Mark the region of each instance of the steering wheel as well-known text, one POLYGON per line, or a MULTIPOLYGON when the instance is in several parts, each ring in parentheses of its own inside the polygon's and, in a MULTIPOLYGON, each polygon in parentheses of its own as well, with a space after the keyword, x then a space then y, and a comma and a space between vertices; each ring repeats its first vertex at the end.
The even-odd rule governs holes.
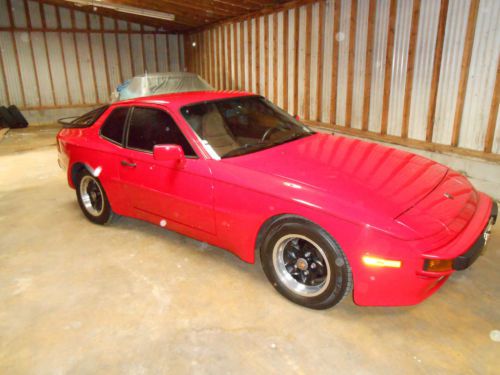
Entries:
POLYGON ((265 131, 265 132, 261 138, 260 143, 262 143, 275 131, 281 129, 286 129, 286 127, 282 124, 276 127, 272 127, 265 131))

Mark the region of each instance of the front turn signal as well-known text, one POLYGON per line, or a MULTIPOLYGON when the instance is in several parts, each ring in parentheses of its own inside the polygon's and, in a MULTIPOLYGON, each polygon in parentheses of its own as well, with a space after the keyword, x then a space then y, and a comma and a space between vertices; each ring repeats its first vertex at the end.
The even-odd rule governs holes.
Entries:
POLYGON ((451 259, 426 259, 424 262, 424 271, 437 272, 444 272, 451 271, 453 268, 453 260, 451 259))
POLYGON ((363 256, 362 259, 363 263, 368 266, 373 267, 381 267, 400 268, 401 266, 401 261, 395 260, 389 260, 381 258, 370 256, 363 256))

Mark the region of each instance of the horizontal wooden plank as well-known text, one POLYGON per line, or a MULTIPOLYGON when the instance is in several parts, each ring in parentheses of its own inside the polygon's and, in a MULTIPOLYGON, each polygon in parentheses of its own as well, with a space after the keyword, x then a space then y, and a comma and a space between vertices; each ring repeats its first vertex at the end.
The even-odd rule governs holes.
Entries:
POLYGON ((0 27, 0 31, 11 32, 54 32, 77 33, 91 33, 95 34, 106 33, 125 34, 154 35, 158 34, 163 35, 170 35, 175 33, 165 31, 161 31, 157 29, 149 31, 143 30, 114 30, 92 29, 65 28, 51 28, 43 27, 39 28, 33 27, 34 28, 22 27, 0 27))
POLYGON ((354 128, 347 128, 343 126, 335 125, 313 121, 302 120, 305 124, 314 127, 331 130, 338 133, 370 140, 404 146, 412 148, 440 153, 448 153, 477 158, 490 161, 495 162, 500 164, 500 154, 495 154, 446 145, 406 138, 390 135, 384 135, 377 133, 354 128))

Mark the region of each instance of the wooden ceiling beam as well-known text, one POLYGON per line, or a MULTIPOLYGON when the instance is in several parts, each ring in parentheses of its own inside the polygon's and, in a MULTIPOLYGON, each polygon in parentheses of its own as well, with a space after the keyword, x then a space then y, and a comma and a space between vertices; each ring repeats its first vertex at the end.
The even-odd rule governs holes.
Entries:
POLYGON ((318 2, 320 0, 293 0, 295 1, 281 2, 276 2, 275 5, 261 8, 255 11, 249 12, 236 17, 228 18, 208 24, 189 30, 188 33, 193 33, 201 31, 207 28, 226 23, 235 23, 247 20, 253 18, 272 13, 279 12, 290 9, 295 8, 312 3, 318 2))
POLYGON ((224 22, 250 18, 257 15, 265 14, 282 9, 288 9, 287 4, 292 3, 292 7, 298 4, 307 3, 314 0, 299 0, 288 2, 281 0, 192 0, 188 2, 181 3, 176 0, 106 0, 110 3, 121 4, 138 8, 174 14, 175 19, 171 21, 162 20, 149 17, 129 14, 97 6, 95 8, 91 5, 80 6, 67 0, 39 0, 40 3, 45 3, 93 14, 97 14, 119 20, 127 21, 162 29, 166 31, 182 33, 202 29, 210 25, 220 24, 224 22))
POLYGON ((202 12, 205 14, 212 14, 219 18, 222 17, 235 16, 239 12, 231 10, 226 7, 222 6, 217 6, 215 5, 208 9, 206 6, 200 5, 196 2, 184 3, 180 5, 176 0, 161 0, 161 3, 169 4, 184 10, 187 12, 195 11, 202 12))
POLYGON ((246 12, 252 9, 252 7, 238 2, 234 3, 230 1, 226 0, 192 0, 190 3, 198 7, 205 9, 205 10, 222 9, 233 14, 234 15, 238 15, 244 12, 246 12))

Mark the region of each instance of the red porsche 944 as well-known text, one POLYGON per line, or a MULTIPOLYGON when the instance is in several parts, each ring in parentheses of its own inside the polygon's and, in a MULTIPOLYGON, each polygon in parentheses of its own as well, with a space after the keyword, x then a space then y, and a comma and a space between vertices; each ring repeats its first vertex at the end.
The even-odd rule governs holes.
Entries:
POLYGON ((355 303, 362 305, 407 305, 419 303, 438 289, 455 272, 469 267, 482 252, 497 216, 497 206, 489 196, 475 190, 464 176, 442 165, 420 156, 377 144, 335 135, 315 132, 262 97, 240 92, 205 91, 152 96, 118 102, 97 109, 67 124, 58 134, 59 164, 67 170, 68 185, 76 189, 77 200, 85 216, 94 223, 107 224, 116 214, 138 218, 228 250, 247 262, 253 263, 259 256, 267 278, 280 293, 295 303, 315 309, 324 309, 336 304, 352 291, 355 303))

